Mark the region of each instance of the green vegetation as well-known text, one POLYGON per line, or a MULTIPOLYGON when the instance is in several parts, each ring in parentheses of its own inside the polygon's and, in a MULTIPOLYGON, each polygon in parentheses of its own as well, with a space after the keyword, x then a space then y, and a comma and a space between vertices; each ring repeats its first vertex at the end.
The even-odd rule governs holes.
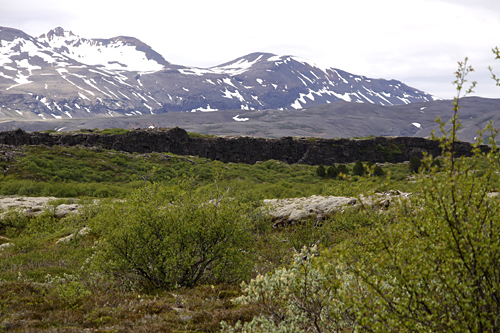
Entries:
POLYGON ((256 207, 215 188, 212 195, 194 195, 192 180, 187 179, 174 186, 166 187, 159 184, 151 184, 137 191, 126 201, 115 201, 107 203, 96 217, 92 219, 90 226, 93 231, 107 240, 101 244, 95 265, 125 279, 130 275, 138 276, 143 284, 170 289, 177 287, 189 287, 209 283, 238 282, 249 277, 252 269, 252 261, 249 255, 252 225, 256 207))
POLYGON ((418 173, 422 163, 420 159, 418 157, 414 156, 412 158, 411 156, 409 167, 410 171, 414 173, 418 173))
MULTIPOLYGON (((0 174, 0 195, 42 196, 69 197, 124 198, 132 191, 154 181, 167 185, 174 185, 177 179, 183 175, 191 175, 197 178, 197 191, 204 191, 204 187, 212 183, 217 175, 221 175, 220 182, 221 186, 231 188, 237 192, 242 190, 250 196, 270 198, 303 197, 322 193, 324 188, 339 182, 342 178, 325 175, 329 178, 317 177, 317 167, 305 165, 292 165, 272 160, 253 165, 231 163, 227 164, 202 158, 177 156, 169 153, 131 154, 115 151, 77 147, 58 147, 31 146, 22 148, 22 155, 17 156, 12 162, 1 161, 0 166, 8 171, 0 174)), ((385 166, 385 170, 391 173, 390 184, 395 189, 403 190, 406 185, 398 183, 411 173, 402 164, 385 166)), ((350 173, 346 165, 337 165, 337 171, 346 175, 350 173)), ((360 181, 372 184, 372 180, 367 178, 360 181)))
POLYGON ((335 178, 337 177, 339 172, 338 171, 337 167, 335 165, 331 165, 333 166, 328 167, 327 172, 327 177, 331 178, 335 178))
POLYGON ((386 158, 386 160, 390 160, 393 155, 398 155, 402 154, 402 151, 400 146, 390 143, 386 146, 383 146, 379 144, 375 147, 375 150, 384 154, 386 158))
POLYGON ((319 165, 316 170, 316 173, 319 177, 324 178, 328 175, 327 174, 324 166, 323 165, 319 165))
POLYGON ((348 167, 344 164, 341 164, 337 165, 337 170, 339 174, 348 175, 349 173, 348 167))
POLYGON ((365 168, 360 160, 357 160, 354 166, 352 171, 353 175, 358 176, 363 176, 365 173, 365 168))
POLYGON ((381 176, 385 175, 385 172, 381 166, 377 165, 376 165, 373 170, 373 175, 376 176, 381 176))
POLYGON ((368 135, 370 136, 359 137, 361 136, 357 136, 351 137, 354 139, 361 140, 365 140, 372 139, 376 137, 375 135, 368 135))
POLYGON ((0 194, 50 195, 68 197, 50 202, 42 214, 29 216, 19 211, 0 212, 0 331, 17 332, 67 331, 128 332, 405 332, 500 332, 500 203, 500 154, 495 144, 497 130, 487 128, 492 150, 485 154, 476 148, 472 158, 456 158, 455 149, 460 93, 470 68, 463 62, 457 72, 457 94, 450 130, 441 122, 443 136, 438 139, 446 155, 439 160, 425 155, 419 168, 425 172, 413 174, 408 164, 390 165, 357 164, 331 166, 318 173, 319 167, 268 161, 253 165, 226 164, 197 157, 168 154, 130 154, 94 149, 51 147, 26 147, 13 159, 1 162, 4 172, 0 177, 0 194), (285 228, 272 228, 272 221, 262 208, 262 198, 287 198, 312 195, 354 196, 358 199, 320 220, 311 218, 285 228), (61 219, 56 213, 57 205, 77 202, 84 208, 61 219), (388 197, 388 190, 400 190, 414 194, 388 197), (70 242, 57 241, 72 234, 70 242), (88 234, 79 234, 86 226, 88 234))

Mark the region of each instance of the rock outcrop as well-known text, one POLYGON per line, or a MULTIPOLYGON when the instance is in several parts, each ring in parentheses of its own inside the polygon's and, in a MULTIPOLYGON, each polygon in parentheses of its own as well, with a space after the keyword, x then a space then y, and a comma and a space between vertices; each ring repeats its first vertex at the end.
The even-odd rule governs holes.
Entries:
POLYGON ((309 218, 314 218, 317 222, 325 218, 334 212, 342 209, 344 206, 356 204, 357 200, 354 198, 347 197, 321 196, 314 195, 306 198, 269 199, 264 200, 269 215, 273 222, 273 228, 290 225, 301 222, 309 218))
MULTIPOLYGON (((268 139, 242 136, 212 137, 190 137, 186 131, 177 127, 168 129, 133 130, 121 135, 109 135, 94 133, 90 130, 84 133, 54 134, 36 132, 28 133, 20 129, 13 131, 0 132, 0 144, 15 146, 32 145, 52 145, 95 147, 120 151, 141 153, 162 152, 169 152, 180 155, 193 155, 223 162, 244 163, 253 164, 259 161, 264 161, 272 159, 282 161, 290 164, 295 163, 314 165, 331 165, 335 163, 351 163, 357 160, 365 161, 398 163, 409 160, 413 156, 422 157, 424 152, 438 157, 442 153, 437 141, 416 137, 378 137, 367 139, 333 139, 284 137, 276 139, 268 139)), ((456 142, 455 149, 457 156, 471 156, 472 144, 464 142, 456 142)), ((487 150, 489 146, 483 145, 481 150, 487 150)))
POLYGON ((322 196, 315 195, 308 197, 280 199, 268 199, 264 200, 265 208, 269 216, 273 222, 273 227, 281 227, 303 222, 309 219, 314 219, 315 223, 319 223, 323 220, 332 216, 335 212, 340 211, 350 206, 363 205, 384 209, 388 208, 395 198, 406 198, 411 194, 398 191, 391 191, 380 193, 376 193, 372 195, 358 198, 350 197, 322 196))
POLYGON ((66 204, 61 204, 54 207, 49 205, 49 202, 59 199, 54 197, 0 197, 0 211, 4 211, 0 216, 0 220, 2 219, 5 213, 10 210, 16 210, 27 216, 36 216, 40 215, 53 207, 55 216, 58 218, 62 218, 73 212, 77 212, 80 206, 78 203, 66 204))

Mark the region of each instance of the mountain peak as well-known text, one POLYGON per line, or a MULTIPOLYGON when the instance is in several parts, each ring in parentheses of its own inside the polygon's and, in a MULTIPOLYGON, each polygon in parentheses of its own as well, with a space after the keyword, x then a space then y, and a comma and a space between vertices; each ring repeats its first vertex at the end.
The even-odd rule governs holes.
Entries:
POLYGON ((43 34, 38 37, 41 38, 48 38, 46 39, 51 40, 55 37, 65 37, 76 36, 72 31, 66 30, 61 27, 56 27, 48 32, 47 34, 43 34))
POLYGON ((112 38, 106 38, 92 39, 82 38, 72 32, 61 27, 50 30, 47 34, 41 35, 38 39, 44 46, 52 48, 55 51, 63 55, 86 65, 97 66, 103 66, 109 70, 125 70, 145 72, 148 71, 157 71, 163 69, 165 65, 169 64, 163 57, 146 44, 134 37, 120 36, 112 38))

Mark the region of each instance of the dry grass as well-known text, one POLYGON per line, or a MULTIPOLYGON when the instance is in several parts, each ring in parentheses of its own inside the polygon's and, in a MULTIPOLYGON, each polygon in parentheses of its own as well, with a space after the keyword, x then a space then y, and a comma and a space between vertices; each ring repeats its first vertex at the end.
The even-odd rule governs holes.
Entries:
POLYGON ((219 330, 221 321, 235 322, 239 320, 250 320, 256 313, 256 309, 249 306, 243 307, 233 305, 230 299, 239 295, 239 287, 230 285, 202 286, 191 289, 183 289, 172 292, 159 291, 142 294, 135 292, 121 292, 117 289, 99 290, 94 288, 89 295, 73 304, 57 295, 48 284, 28 282, 4 282, 0 282, 0 293, 2 297, 0 304, 0 313, 1 331, 8 332, 195 332, 215 332, 219 330))

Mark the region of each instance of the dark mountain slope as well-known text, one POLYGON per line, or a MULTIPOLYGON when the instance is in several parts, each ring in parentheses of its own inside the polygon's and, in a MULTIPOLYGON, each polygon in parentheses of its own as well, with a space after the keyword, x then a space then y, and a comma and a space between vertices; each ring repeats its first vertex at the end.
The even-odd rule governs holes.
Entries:
MULTIPOLYGON (((439 115, 445 122, 452 117, 452 100, 430 102, 391 106, 342 102, 321 105, 299 110, 263 110, 259 111, 231 110, 201 113, 181 112, 133 117, 122 117, 87 119, 75 119, 44 121, 7 121, 0 124, 0 130, 5 131, 20 128, 30 131, 38 131, 52 129, 66 131, 72 131, 85 128, 118 128, 179 127, 191 132, 222 135, 247 135, 272 138, 288 136, 297 137, 316 137, 331 138, 340 137, 393 136, 405 136, 428 137, 433 129, 439 134, 439 127, 435 120, 439 115)), ((500 99, 488 99, 476 97, 467 97, 461 101, 460 118, 463 126, 458 133, 459 140, 473 142, 478 129, 484 128, 491 119, 498 128, 500 123, 500 99)))

